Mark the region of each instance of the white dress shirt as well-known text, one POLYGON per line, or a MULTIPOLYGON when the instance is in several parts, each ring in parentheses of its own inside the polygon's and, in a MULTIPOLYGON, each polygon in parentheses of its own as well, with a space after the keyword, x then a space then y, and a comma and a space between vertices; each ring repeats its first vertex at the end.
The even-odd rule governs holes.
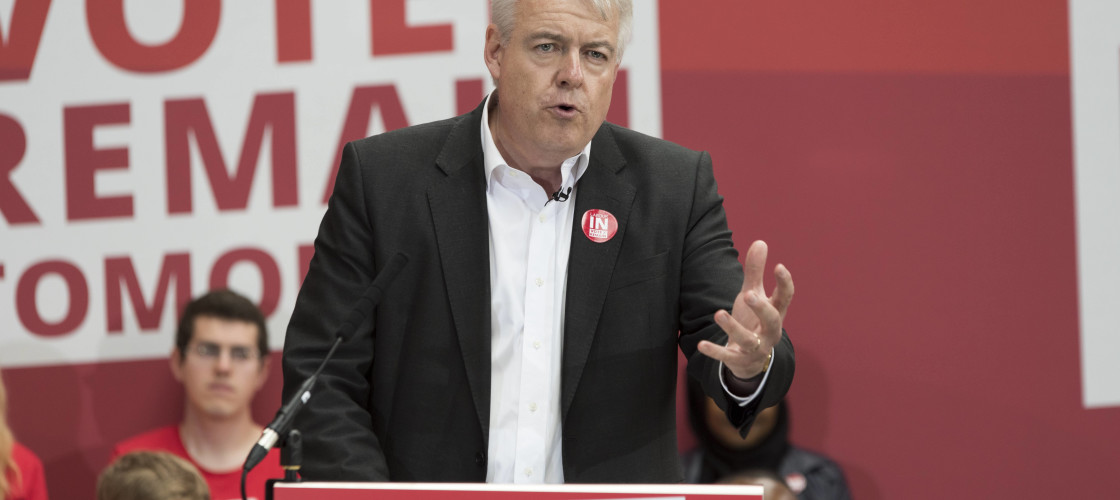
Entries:
POLYGON ((488 97, 481 124, 486 179, 489 228, 491 298, 491 361, 490 426, 487 459, 487 482, 510 483, 563 483, 560 408, 560 391, 564 298, 577 183, 588 164, 590 143, 576 156, 565 161, 561 167, 563 189, 573 187, 566 202, 557 202, 528 175, 509 166, 498 151, 488 126, 490 101, 488 97))
MULTIPOLYGON (((486 195, 489 225, 489 253, 491 296, 491 368, 489 436, 486 481, 492 483, 564 483, 560 410, 561 368, 567 270, 578 181, 588 166, 591 144, 561 165, 562 191, 572 188, 566 200, 559 203, 527 174, 509 166, 498 150, 488 126, 492 92, 483 108, 481 131, 487 191, 486 195)), ((737 399, 743 406, 757 396, 765 382, 765 377, 754 395, 737 399)))

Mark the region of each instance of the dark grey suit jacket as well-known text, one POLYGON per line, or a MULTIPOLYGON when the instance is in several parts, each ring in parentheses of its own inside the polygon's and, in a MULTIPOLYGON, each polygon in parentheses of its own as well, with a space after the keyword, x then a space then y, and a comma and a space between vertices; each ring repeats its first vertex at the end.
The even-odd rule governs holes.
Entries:
MULTIPOLYGON (((316 367, 351 308, 387 261, 400 252, 410 260, 368 322, 344 343, 321 377, 313 398, 294 423, 304 436, 303 476, 310 480, 479 481, 485 480, 490 388, 490 317, 488 225, 480 128, 482 106, 469 114, 348 143, 315 245, 315 254, 297 300, 284 346, 285 401, 316 367)), ((730 309, 743 279, 708 155, 607 123, 594 135, 588 169, 577 185, 576 221, 589 209, 607 210, 617 218, 619 231, 608 243, 594 243, 574 224, 569 258, 562 360, 561 407, 564 475, 567 482, 678 482, 682 480, 676 443, 675 396, 678 345, 688 360, 688 373, 697 378, 744 432, 760 408, 779 403, 793 379, 793 346, 783 334, 763 395, 745 408, 730 403, 718 380, 717 363, 696 351, 701 338, 723 344, 727 337, 712 321, 715 310, 730 309)))

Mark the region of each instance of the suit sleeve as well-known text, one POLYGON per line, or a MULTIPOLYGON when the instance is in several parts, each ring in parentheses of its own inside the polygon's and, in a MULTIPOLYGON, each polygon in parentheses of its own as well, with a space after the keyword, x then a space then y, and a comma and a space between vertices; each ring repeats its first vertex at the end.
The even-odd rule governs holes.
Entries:
MULTIPOLYGON (((332 344, 337 330, 355 306, 383 263, 374 262, 373 233, 365 196, 362 163, 354 144, 346 144, 334 189, 315 241, 315 253, 299 293, 286 335, 283 359, 283 397, 286 402, 303 382, 314 372, 332 344)), ((372 322, 368 320, 353 332, 341 332, 347 337, 321 374, 309 400, 292 425, 303 434, 304 456, 301 474, 307 480, 388 481, 389 473, 381 444, 373 431, 371 414, 368 408, 370 393, 369 377, 374 351, 372 322)))
POLYGON ((728 336, 714 323, 714 313, 721 308, 730 311, 734 300, 742 285, 743 271, 733 244, 723 205, 723 198, 718 194, 710 156, 705 152, 700 154, 697 165, 692 208, 689 218, 682 255, 680 309, 680 346, 688 361, 688 375, 700 381, 705 393, 714 399, 744 437, 758 412, 781 401, 792 382, 794 370, 794 352, 792 343, 784 330, 781 341, 775 346, 774 357, 763 391, 747 405, 741 406, 724 390, 719 377, 719 362, 708 357, 698 351, 697 346, 702 339, 721 345, 727 344, 728 336))

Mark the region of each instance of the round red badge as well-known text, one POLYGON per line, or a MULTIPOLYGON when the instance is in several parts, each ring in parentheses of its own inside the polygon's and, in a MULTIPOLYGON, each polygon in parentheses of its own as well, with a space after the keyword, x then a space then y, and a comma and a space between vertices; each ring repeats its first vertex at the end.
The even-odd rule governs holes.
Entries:
POLYGON ((585 235, 592 241, 598 243, 602 243, 610 240, 616 233, 618 229, 618 223, 615 217, 610 213, 604 210, 596 209, 585 211, 582 218, 582 228, 585 235))

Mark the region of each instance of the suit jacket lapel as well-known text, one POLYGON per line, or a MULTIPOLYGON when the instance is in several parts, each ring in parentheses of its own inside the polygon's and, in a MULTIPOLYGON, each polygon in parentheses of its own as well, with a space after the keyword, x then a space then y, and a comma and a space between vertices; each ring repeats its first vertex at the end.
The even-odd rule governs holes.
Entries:
POLYGON ((593 139, 588 169, 579 180, 568 266, 562 364, 561 399, 562 417, 566 417, 588 357, 620 247, 627 231, 630 212, 636 189, 619 175, 626 163, 615 141, 608 124, 604 124, 593 139), (613 238, 603 243, 592 242, 583 232, 581 221, 583 214, 590 209, 606 210, 614 216, 618 223, 618 230, 613 238))
POLYGON ((480 132, 481 110, 481 105, 453 128, 436 163, 448 176, 430 187, 427 192, 448 297, 473 398, 484 437, 488 440, 491 360, 490 356, 489 249, 487 208, 485 194, 485 181, 480 132))

